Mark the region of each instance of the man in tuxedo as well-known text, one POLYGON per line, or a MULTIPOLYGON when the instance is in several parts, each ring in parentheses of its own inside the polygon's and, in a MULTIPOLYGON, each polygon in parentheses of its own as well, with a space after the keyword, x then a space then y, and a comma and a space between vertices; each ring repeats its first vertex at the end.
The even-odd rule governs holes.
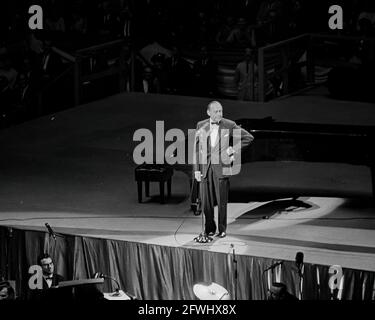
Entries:
POLYGON ((60 282, 64 281, 64 278, 60 275, 54 272, 54 264, 51 257, 48 253, 42 253, 38 258, 38 264, 41 266, 43 274, 42 285, 42 289, 35 289, 31 290, 29 298, 32 300, 41 301, 51 301, 56 300, 57 296, 55 292, 48 289, 56 288, 60 282))
POLYGON ((59 282, 63 281, 63 277, 61 275, 54 273, 54 264, 52 260, 52 259, 48 253, 44 253, 38 258, 38 262, 42 268, 43 274, 43 289, 47 289, 49 288, 58 286, 59 282))
POLYGON ((194 174, 195 178, 200 184, 200 194, 203 211, 205 215, 205 234, 211 236, 215 234, 217 228, 215 223, 214 214, 214 205, 218 204, 218 237, 223 238, 226 236, 227 223, 227 208, 229 188, 229 176, 239 173, 240 165, 238 162, 241 158, 240 154, 242 149, 248 147, 254 138, 250 133, 240 127, 233 121, 223 118, 223 109, 221 104, 217 101, 211 101, 207 107, 207 111, 208 119, 198 122, 196 129, 196 133, 194 174))

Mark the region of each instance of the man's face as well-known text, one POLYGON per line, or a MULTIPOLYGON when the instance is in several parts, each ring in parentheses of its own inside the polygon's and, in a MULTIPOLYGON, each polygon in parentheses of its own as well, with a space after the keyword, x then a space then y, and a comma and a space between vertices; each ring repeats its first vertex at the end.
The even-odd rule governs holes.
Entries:
POLYGON ((252 50, 250 49, 246 49, 245 52, 245 59, 248 61, 250 61, 252 57, 252 50))
POLYGON ((0 292, 0 300, 4 300, 8 299, 8 289, 5 287, 1 289, 0 292))
POLYGON ((41 265, 43 272, 44 275, 48 276, 53 274, 54 270, 54 265, 51 258, 46 258, 41 260, 41 265))
POLYGON ((217 122, 221 120, 223 116, 223 112, 222 107, 220 104, 216 103, 211 105, 209 110, 207 110, 207 113, 213 122, 217 122))

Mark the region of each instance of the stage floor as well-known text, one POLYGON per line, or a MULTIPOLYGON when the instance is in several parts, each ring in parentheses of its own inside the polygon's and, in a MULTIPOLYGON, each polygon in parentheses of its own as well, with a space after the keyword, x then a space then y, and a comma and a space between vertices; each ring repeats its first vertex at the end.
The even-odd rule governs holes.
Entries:
MULTIPOLYGON (((57 232, 178 247, 184 247, 228 253, 233 244, 237 254, 293 260, 297 251, 304 251, 305 262, 326 265, 340 265, 347 268, 375 271, 375 223, 374 206, 371 200, 371 185, 370 170, 364 166, 342 164, 291 162, 256 162, 244 164, 240 175, 232 178, 228 214, 228 237, 205 244, 197 244, 192 239, 201 231, 201 218, 190 211, 188 175, 184 171, 176 170, 173 177, 172 198, 166 205, 159 204, 157 184, 151 184, 151 197, 141 204, 137 203, 137 191, 134 174, 133 150, 137 143, 133 141, 133 132, 141 127, 155 130, 155 120, 165 120, 165 128, 193 129, 197 121, 205 117, 205 105, 210 100, 201 98, 139 94, 120 94, 109 98, 26 123, 0 132, 0 142, 2 153, 0 160, 0 224, 19 228, 43 230, 47 221, 57 232), (296 202, 291 202, 291 196, 298 197, 296 202)), ((231 119, 272 117, 279 121, 336 124, 375 125, 375 112, 372 104, 331 100, 306 94, 263 104, 222 100, 224 108, 224 116, 231 119)))

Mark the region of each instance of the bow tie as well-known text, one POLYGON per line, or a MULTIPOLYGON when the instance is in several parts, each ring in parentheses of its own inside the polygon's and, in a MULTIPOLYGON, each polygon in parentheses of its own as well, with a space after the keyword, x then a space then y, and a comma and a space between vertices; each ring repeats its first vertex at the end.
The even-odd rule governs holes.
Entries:
POLYGON ((219 122, 211 122, 211 125, 219 125, 219 122))

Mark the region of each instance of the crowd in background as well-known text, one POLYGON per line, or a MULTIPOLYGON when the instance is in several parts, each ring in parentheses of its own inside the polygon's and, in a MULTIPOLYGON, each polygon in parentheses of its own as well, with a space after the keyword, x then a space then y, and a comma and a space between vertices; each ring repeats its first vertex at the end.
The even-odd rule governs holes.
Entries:
MULTIPOLYGON (((68 0, 50 0, 38 1, 19 0, 4 2, 0 20, 0 94, 2 121, 4 117, 22 120, 32 118, 37 112, 38 91, 45 89, 49 82, 63 71, 65 62, 60 56, 51 50, 52 45, 72 53, 79 49, 121 38, 132 44, 122 51, 130 68, 130 48, 138 48, 143 58, 136 61, 134 69, 136 76, 133 90, 148 93, 161 93, 204 96, 214 96, 218 94, 215 82, 217 63, 210 55, 210 50, 232 50, 237 47, 240 53, 235 78, 236 84, 240 92, 242 79, 255 72, 256 67, 241 63, 254 58, 255 48, 307 32, 317 32, 327 30, 328 7, 317 2, 305 0, 240 0, 236 1, 222 0, 199 1, 195 0, 68 0), (28 26, 29 13, 28 9, 31 4, 39 4, 43 9, 43 30, 31 31, 28 26), (185 59, 181 49, 199 52, 198 56, 193 59, 185 59)), ((375 5, 370 1, 344 0, 334 2, 342 5, 345 10, 344 19, 344 34, 375 36, 375 5)), ((106 61, 95 59, 96 68, 105 68, 106 61)), ((248 100, 248 92, 242 90, 237 96, 248 100)), ((359 58, 354 53, 349 59, 359 58)), ((130 90, 128 82, 126 90, 130 90)))

